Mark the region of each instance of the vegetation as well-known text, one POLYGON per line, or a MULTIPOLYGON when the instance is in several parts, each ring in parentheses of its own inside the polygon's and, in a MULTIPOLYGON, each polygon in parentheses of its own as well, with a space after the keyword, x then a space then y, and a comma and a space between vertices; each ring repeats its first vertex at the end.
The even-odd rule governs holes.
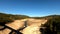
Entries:
POLYGON ((23 15, 14 15, 10 14, 0 13, 0 23, 9 23, 15 20, 21 20, 19 19, 29 18, 29 16, 23 15))
POLYGON ((60 34, 60 15, 52 15, 45 17, 45 19, 48 19, 47 23, 41 26, 46 27, 46 31, 44 32, 47 32, 49 34, 60 34))

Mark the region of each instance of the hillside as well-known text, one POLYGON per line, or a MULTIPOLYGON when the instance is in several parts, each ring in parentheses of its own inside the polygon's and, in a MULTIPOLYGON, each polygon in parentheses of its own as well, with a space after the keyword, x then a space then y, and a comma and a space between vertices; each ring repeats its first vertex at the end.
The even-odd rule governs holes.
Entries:
POLYGON ((15 20, 21 20, 19 19, 29 18, 29 16, 23 15, 14 15, 10 14, 0 13, 0 23, 4 23, 11 22, 15 20))
POLYGON ((32 17, 30 18, 39 19, 49 19, 54 17, 59 18, 60 16, 60 15, 47 15, 49 16, 37 17, 32 17))
POLYGON ((51 33, 56 34, 60 34, 60 15, 49 15, 51 16, 46 16, 45 19, 49 20, 43 25, 41 26, 46 27, 48 27, 46 29, 47 33, 49 34, 48 32, 51 32, 49 33, 51 34, 51 33))

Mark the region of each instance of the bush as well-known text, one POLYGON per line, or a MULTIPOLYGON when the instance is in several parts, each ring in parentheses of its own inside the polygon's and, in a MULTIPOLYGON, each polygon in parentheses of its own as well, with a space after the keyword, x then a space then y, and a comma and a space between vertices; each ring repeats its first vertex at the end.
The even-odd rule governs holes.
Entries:
POLYGON ((45 27, 47 27, 48 30, 45 31, 48 31, 49 30, 55 34, 58 34, 56 33, 60 32, 60 17, 54 16, 56 17, 49 18, 46 24, 42 25, 45 27))

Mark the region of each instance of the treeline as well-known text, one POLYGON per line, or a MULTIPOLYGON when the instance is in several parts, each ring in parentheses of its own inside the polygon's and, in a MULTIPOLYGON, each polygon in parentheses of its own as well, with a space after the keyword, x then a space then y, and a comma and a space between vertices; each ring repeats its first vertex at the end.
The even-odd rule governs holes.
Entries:
POLYGON ((23 15, 14 15, 10 14, 0 13, 0 23, 6 23, 11 22, 15 20, 26 19, 24 18, 29 18, 29 16, 23 15))

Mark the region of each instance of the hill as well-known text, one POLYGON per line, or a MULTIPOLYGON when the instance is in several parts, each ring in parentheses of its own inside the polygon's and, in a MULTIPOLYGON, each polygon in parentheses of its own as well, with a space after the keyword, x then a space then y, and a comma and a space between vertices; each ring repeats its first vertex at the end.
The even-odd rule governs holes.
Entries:
POLYGON ((0 13, 0 23, 6 23, 11 22, 15 20, 26 19, 24 18, 29 18, 29 16, 23 15, 14 15, 10 14, 0 13))
POLYGON ((39 19, 49 19, 55 17, 57 18, 60 17, 60 15, 47 15, 49 16, 37 17, 32 17, 30 18, 39 19))

